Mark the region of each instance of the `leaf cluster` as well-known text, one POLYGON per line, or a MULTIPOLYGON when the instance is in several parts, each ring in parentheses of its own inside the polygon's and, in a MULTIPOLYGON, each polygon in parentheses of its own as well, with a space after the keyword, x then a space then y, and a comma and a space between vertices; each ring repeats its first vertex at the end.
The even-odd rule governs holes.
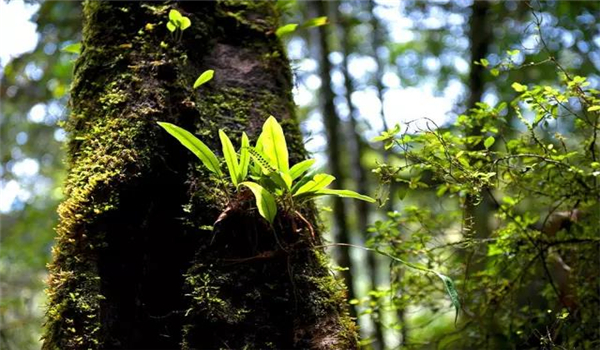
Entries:
MULTIPOLYGON (((295 213, 298 206, 316 197, 329 195, 352 198, 374 203, 372 198, 349 190, 326 188, 336 179, 331 175, 310 170, 315 161, 314 159, 305 160, 290 167, 288 150, 283 130, 275 118, 271 116, 265 122, 262 128, 262 132, 252 148, 248 136, 243 132, 240 142, 240 147, 237 152, 230 139, 223 130, 219 130, 219 137, 221 142, 223 158, 229 175, 229 179, 238 192, 243 188, 247 188, 254 194, 258 211, 262 217, 272 224, 276 216, 279 207, 286 211, 295 213)), ((209 147, 188 131, 175 125, 164 122, 158 123, 184 146, 195 154, 209 171, 219 179, 223 179, 225 175, 221 169, 221 161, 209 147)))

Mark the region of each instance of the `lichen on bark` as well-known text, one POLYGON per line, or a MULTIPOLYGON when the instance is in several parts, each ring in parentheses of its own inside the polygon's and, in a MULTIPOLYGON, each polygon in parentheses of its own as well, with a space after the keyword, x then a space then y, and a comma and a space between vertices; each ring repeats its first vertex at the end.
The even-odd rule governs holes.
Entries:
MULTIPOLYGON (((191 130, 215 149, 219 149, 215 135, 220 127, 234 134, 244 130, 255 140, 263 121, 272 113, 284 124, 293 162, 305 157, 291 94, 291 72, 282 45, 274 34, 279 19, 274 3, 242 1, 155 3, 89 1, 84 4, 85 17, 83 51, 78 59, 71 94, 71 115, 66 126, 70 136, 68 147, 69 174, 65 186, 65 199, 59 209, 60 219, 48 286, 49 303, 44 332, 44 349, 162 348, 285 348, 348 349, 356 348, 356 327, 346 314, 344 289, 328 271, 326 257, 312 246, 308 232, 295 230, 291 218, 281 214, 273 230, 264 223, 246 197, 238 196, 236 210, 211 232, 206 230, 224 208, 223 195, 194 158, 156 125, 156 121, 169 121, 191 130), (176 8, 191 19, 192 25, 179 40, 164 28, 169 9, 176 8), (215 69, 215 79, 196 91, 190 87, 198 74, 207 69, 215 69)), ((317 225, 314 209, 307 208, 304 214, 317 225)))

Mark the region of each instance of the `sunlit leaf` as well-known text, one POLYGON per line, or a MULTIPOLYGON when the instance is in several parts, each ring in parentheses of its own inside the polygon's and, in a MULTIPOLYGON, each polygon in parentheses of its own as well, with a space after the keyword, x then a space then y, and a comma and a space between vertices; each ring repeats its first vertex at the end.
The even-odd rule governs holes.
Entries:
POLYGON ((305 172, 315 163, 315 159, 309 159, 300 162, 291 167, 289 174, 293 180, 297 179, 299 177, 305 172))
POLYGON ((191 22, 189 18, 187 17, 182 17, 180 21, 180 30, 184 30, 191 26, 191 22))
POLYGON ((177 10, 173 9, 171 9, 169 13, 169 19, 172 21, 176 22, 180 21, 182 17, 181 13, 177 10))
POLYGON ((74 43, 66 46, 61 49, 62 52, 64 52, 76 54, 80 54, 82 45, 79 41, 78 43, 74 43))
POLYGON ((309 181, 304 185, 297 190, 294 194, 294 196, 300 195, 304 193, 310 192, 314 192, 324 188, 330 184, 335 180, 334 176, 327 174, 316 174, 313 179, 309 181))
POLYGON ((303 24, 303 27, 307 28, 316 27, 322 26, 328 24, 328 18, 325 16, 321 16, 323 17, 319 17, 313 18, 307 21, 303 24))
POLYGON ((334 195, 334 196, 350 198, 361 200, 372 203, 376 202, 374 201, 376 200, 368 196, 360 194, 356 192, 350 190, 330 189, 322 189, 315 192, 316 195, 334 195))
POLYGON ((214 70, 210 69, 205 71, 197 78, 197 79, 194 84, 193 87, 195 89, 211 80, 213 78, 214 74, 214 70))
POLYGON ((493 136, 489 136, 489 137, 485 139, 484 143, 484 147, 487 149, 489 149, 495 142, 495 138, 493 136))
POLYGON ((174 32, 177 28, 176 24, 172 21, 168 21, 166 25, 168 30, 171 32, 174 32))
POLYGON ((265 218, 268 222, 272 224, 276 215, 277 211, 277 207, 275 199, 271 193, 258 184, 253 182, 243 182, 239 185, 247 187, 252 191, 255 197, 258 210, 261 216, 265 218))
POLYGON ((222 149, 226 164, 228 168, 231 180, 235 187, 241 181, 241 175, 238 162, 236 153, 234 148, 229 138, 223 130, 219 130, 219 137, 222 145, 222 149))
POLYGON ((528 89, 526 85, 523 85, 517 82, 515 82, 510 86, 517 92, 523 92, 528 90, 526 89, 528 89))
POLYGON ((281 37, 285 35, 289 34, 295 31, 298 26, 298 24, 288 24, 278 28, 275 33, 277 37, 281 37))
POLYGON ((258 165, 260 169, 256 172, 258 173, 262 168, 262 173, 266 175, 277 170, 262 152, 256 149, 254 149, 250 147, 251 148, 247 148, 251 156, 254 161, 254 164, 258 164, 258 165))
POLYGON ((276 169, 285 172, 289 172, 288 151, 286 142, 282 127, 272 115, 264 123, 261 135, 262 151, 268 160, 273 164, 276 169))
POLYGON ((201 141, 192 134, 186 130, 173 124, 165 122, 158 122, 158 124, 179 141, 183 145, 195 154, 210 171, 221 177, 222 173, 219 166, 219 161, 212 151, 201 141))
POLYGON ((240 181, 243 181, 246 177, 248 173, 248 169, 250 160, 250 155, 248 151, 249 145, 249 141, 248 137, 244 131, 242 134, 241 142, 240 155, 240 161, 239 165, 241 178, 240 181))

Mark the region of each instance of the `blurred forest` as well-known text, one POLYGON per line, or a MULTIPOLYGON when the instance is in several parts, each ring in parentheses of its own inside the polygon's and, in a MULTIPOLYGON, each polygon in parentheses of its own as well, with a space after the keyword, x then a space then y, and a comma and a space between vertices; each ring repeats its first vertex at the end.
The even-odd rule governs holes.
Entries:
MULTIPOLYGON (((349 311, 357 320, 364 349, 596 349, 600 347, 600 205, 600 148, 597 143, 600 107, 600 3, 595 1, 307 1, 279 0, 279 7, 286 13, 284 24, 300 24, 281 34, 286 43, 295 76, 295 97, 307 148, 336 179, 339 186, 377 197, 378 205, 339 199, 320 201, 321 215, 330 234, 327 249, 340 267, 333 268, 348 286, 349 311), (327 16, 327 24, 313 28, 301 25, 327 16), (436 273, 452 278, 456 288, 448 288, 436 273), (453 302, 461 302, 456 320, 453 302)), ((0 135, 1 144, 0 191, 1 250, 0 255, 0 349, 38 349, 45 303, 44 286, 65 173, 63 144, 68 136, 61 127, 68 114, 69 87, 77 51, 73 45, 81 40, 81 3, 66 1, 42 1, 32 19, 39 33, 36 49, 2 63, 0 135)))

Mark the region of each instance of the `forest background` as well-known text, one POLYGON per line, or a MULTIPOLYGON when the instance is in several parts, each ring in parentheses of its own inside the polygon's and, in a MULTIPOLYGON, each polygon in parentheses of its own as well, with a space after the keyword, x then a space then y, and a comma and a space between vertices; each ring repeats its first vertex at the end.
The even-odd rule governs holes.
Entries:
MULTIPOLYGON (((333 1, 329 2, 283 1, 279 3, 286 16, 279 33, 285 41, 295 76, 295 97, 307 148, 325 168, 330 167, 340 186, 377 197, 379 206, 341 200, 319 202, 331 244, 327 249, 341 267, 331 268, 348 284, 349 311, 358 318, 363 346, 376 349, 489 348, 595 348, 599 346, 599 231, 597 138, 600 76, 600 4, 593 1, 333 1), (426 269, 454 279, 460 305, 458 319, 444 283, 426 269), (310 28, 306 21, 323 22, 327 24, 310 28)), ((7 349, 37 349, 39 342, 45 299, 43 290, 65 174, 63 145, 67 137, 61 126, 68 114, 66 106, 74 61, 81 36, 81 4, 74 2, 13 3, 0 4, 1 130, 0 205, 1 235, 0 266, 0 347, 7 349)))

